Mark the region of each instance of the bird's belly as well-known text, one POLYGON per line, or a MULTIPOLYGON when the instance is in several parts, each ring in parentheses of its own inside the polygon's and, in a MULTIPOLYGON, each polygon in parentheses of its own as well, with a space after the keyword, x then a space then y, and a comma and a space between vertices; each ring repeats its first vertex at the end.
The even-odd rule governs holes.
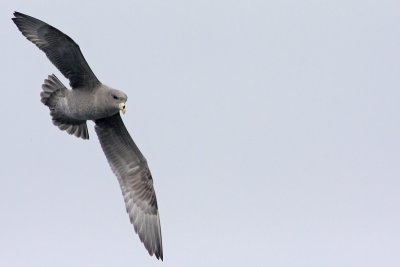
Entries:
POLYGON ((105 110, 97 105, 95 100, 93 97, 89 97, 76 95, 71 97, 67 100, 68 110, 68 115, 72 118, 79 120, 94 120, 110 116, 109 112, 105 110))

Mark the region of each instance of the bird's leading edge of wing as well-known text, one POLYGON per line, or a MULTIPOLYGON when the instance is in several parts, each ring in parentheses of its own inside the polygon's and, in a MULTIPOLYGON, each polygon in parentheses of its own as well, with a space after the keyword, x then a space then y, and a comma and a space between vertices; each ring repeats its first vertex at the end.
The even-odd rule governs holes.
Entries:
POLYGON ((70 84, 72 88, 77 88, 81 87, 88 88, 93 88, 100 83, 90 68, 83 55, 79 47, 71 38, 52 26, 42 21, 27 15, 18 12, 14 12, 14 18, 12 18, 14 22, 23 35, 45 53, 49 59, 60 71, 64 76, 70 80, 70 84))
POLYGON ((100 119, 95 121, 96 124, 95 129, 103 150, 112 169, 119 181, 125 201, 127 211, 134 228, 150 255, 154 255, 158 258, 163 259, 162 243, 160 222, 156 197, 153 185, 153 180, 145 158, 143 156, 129 134, 121 118, 119 112, 117 114, 107 118, 100 119))

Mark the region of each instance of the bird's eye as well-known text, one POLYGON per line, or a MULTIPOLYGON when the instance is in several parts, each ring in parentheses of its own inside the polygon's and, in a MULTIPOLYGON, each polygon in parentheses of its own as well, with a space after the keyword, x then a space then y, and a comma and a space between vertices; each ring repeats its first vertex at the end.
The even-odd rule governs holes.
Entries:
POLYGON ((113 98, 116 100, 118 100, 118 97, 114 95, 113 94, 113 98))

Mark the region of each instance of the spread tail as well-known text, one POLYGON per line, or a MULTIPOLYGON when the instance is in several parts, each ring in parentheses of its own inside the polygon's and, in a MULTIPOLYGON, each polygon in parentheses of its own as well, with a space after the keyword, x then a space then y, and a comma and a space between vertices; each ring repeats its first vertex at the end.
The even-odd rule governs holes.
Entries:
POLYGON ((49 107, 50 111, 50 115, 52 116, 53 124, 61 130, 66 132, 79 138, 85 139, 89 139, 89 135, 87 127, 86 121, 82 120, 78 120, 67 117, 57 108, 58 101, 65 96, 68 90, 54 74, 49 75, 42 86, 43 91, 40 93, 41 98, 41 102, 45 105, 49 107))

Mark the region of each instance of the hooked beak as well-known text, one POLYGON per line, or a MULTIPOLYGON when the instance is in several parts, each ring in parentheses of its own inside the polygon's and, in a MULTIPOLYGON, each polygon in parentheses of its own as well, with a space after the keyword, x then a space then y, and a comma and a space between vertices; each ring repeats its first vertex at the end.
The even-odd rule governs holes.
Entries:
POLYGON ((120 111, 124 114, 125 114, 126 110, 125 103, 120 103, 119 106, 120 111))

